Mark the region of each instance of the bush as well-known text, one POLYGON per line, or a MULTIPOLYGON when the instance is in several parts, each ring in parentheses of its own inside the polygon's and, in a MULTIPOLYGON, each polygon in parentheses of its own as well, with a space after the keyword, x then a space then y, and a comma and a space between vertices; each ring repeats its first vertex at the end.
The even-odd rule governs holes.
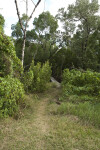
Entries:
POLYGON ((28 90, 31 90, 32 80, 33 82, 34 75, 32 70, 28 70, 30 71, 25 72, 23 78, 22 83, 23 81, 25 91, 28 92, 28 90))
POLYGON ((37 66, 36 64, 35 66, 33 61, 30 67, 30 70, 32 70, 34 74, 34 78, 31 85, 31 91, 39 91, 40 87, 40 73, 41 67, 41 63, 37 63, 37 66))
POLYGON ((49 66, 49 62, 46 62, 41 66, 40 62, 39 64, 38 62, 36 66, 34 66, 34 70, 33 68, 34 72, 34 77, 32 87, 35 91, 41 92, 45 90, 48 82, 50 81, 51 73, 51 67, 49 66))
POLYGON ((23 81, 25 90, 29 91, 28 90, 32 92, 32 91, 36 91, 41 92, 45 90, 47 86, 47 84, 50 80, 51 74, 51 67, 49 66, 49 62, 45 62, 42 66, 41 63, 37 63, 37 65, 34 65, 34 60, 31 64, 29 71, 24 74, 24 76, 23 81))
POLYGON ((10 116, 11 116, 15 113, 16 113, 18 109, 18 105, 22 100, 24 96, 24 91, 22 83, 16 78, 7 77, 5 78, 1 78, 0 76, 0 114, 1 118, 3 116, 5 117, 9 115, 10 116))
POLYGON ((23 69, 21 63, 21 62, 16 55, 15 49, 12 41, 11 38, 5 35, 3 34, 5 33, 0 33, 0 76, 2 77, 6 77, 4 76, 10 75, 14 77, 20 78, 21 74, 23 73, 23 69))
POLYGON ((63 79, 62 83, 63 89, 63 94, 67 96, 68 95, 73 95, 75 94, 80 96, 83 95, 93 96, 97 97, 96 96, 100 97, 100 73, 94 72, 88 70, 84 72, 75 70, 74 69, 70 71, 68 70, 70 69, 65 69, 63 75, 63 79))
POLYGON ((40 91, 44 91, 46 88, 46 84, 50 81, 51 73, 51 67, 49 66, 49 62, 45 62, 47 63, 44 63, 40 70, 39 76, 37 81, 41 80, 39 81, 41 82, 38 82, 37 86, 37 90, 40 91))
POLYGON ((3 31, 5 21, 3 16, 0 14, 0 32, 4 32, 4 29, 3 31))
POLYGON ((57 113, 60 114, 70 114, 75 115, 82 119, 83 120, 88 120, 91 124, 97 126, 95 127, 100 127, 100 108, 99 110, 100 104, 100 73, 90 71, 90 70, 85 71, 81 71, 73 69, 74 70, 69 71, 69 69, 65 69, 63 75, 63 79, 62 83, 63 89, 63 96, 59 99, 66 102, 67 103, 62 103, 60 107, 58 108, 57 113))
POLYGON ((13 73, 12 61, 11 61, 10 57, 9 57, 3 53, 1 53, 0 60, 0 76, 3 77, 8 75, 12 75, 13 73))

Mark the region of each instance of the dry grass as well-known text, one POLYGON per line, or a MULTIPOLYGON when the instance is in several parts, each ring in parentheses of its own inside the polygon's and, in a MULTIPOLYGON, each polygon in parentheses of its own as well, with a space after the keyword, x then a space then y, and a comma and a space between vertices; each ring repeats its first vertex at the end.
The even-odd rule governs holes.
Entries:
POLYGON ((58 98, 60 91, 60 89, 56 89, 55 87, 49 89, 45 92, 41 94, 28 95, 26 96, 26 100, 27 106, 22 112, 21 118, 17 120, 11 118, 7 118, 2 120, 0 120, 0 150, 100 150, 100 130, 96 129, 93 127, 89 125, 83 124, 81 123, 79 118, 73 116, 69 116, 65 115, 65 116, 51 114, 54 109, 57 109, 58 105, 53 101, 58 98))

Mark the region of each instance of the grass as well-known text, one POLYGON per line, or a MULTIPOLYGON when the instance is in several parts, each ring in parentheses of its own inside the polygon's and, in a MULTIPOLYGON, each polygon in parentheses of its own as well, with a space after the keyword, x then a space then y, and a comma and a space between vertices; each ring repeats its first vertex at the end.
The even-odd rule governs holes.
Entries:
POLYGON ((88 102, 75 104, 71 102, 66 102, 68 103, 63 103, 57 108, 59 109, 54 110, 53 114, 54 113, 55 114, 59 114, 63 115, 61 114, 73 115, 77 116, 81 119, 86 122, 86 121, 90 124, 91 124, 96 127, 99 128, 100 128, 100 103, 99 105, 97 104, 93 105, 88 102))
MULTIPOLYGON (((31 139, 34 139, 36 134, 35 129, 34 125, 33 127, 34 118, 35 116, 34 115, 37 104, 36 99, 32 96, 34 95, 28 95, 30 96, 26 96, 27 106, 26 106, 27 108, 21 112, 21 116, 20 116, 21 118, 17 119, 19 120, 16 120, 12 118, 7 118, 0 121, 0 146, 1 144, 0 149, 3 150, 10 150, 23 149, 27 149, 27 148, 30 144, 30 142, 34 143, 35 142, 31 139)), ((31 146, 30 147, 31 149, 31 146)), ((34 147, 33 148, 34 150, 34 147)))
POLYGON ((89 126, 82 125, 76 117, 72 116, 58 116, 60 115, 53 116, 55 115, 51 116, 50 124, 53 124, 49 136, 46 137, 45 140, 47 144, 46 143, 47 150, 78 150, 76 149, 83 150, 99 150, 100 148, 100 134, 99 130, 97 130, 89 126))
POLYGON ((20 115, 20 117, 16 120, 12 118, 8 118, 0 120, 0 150, 99 150, 100 148, 100 130, 88 123, 86 124, 82 122, 79 118, 73 115, 70 115, 66 113, 68 115, 63 115, 56 113, 60 107, 64 104, 58 105, 55 103, 55 99, 57 100, 59 97, 60 89, 55 88, 55 86, 50 85, 50 89, 48 85, 48 90, 41 94, 42 93, 36 94, 26 95, 26 108, 21 110, 20 115))
POLYGON ((100 100, 99 96, 95 96, 83 95, 85 94, 81 95, 77 95, 77 94, 73 92, 74 93, 68 93, 67 95, 63 95, 66 93, 62 92, 62 96, 58 99, 61 101, 61 105, 60 106, 57 110, 52 113, 57 114, 59 114, 64 115, 62 114, 68 115, 66 114, 73 115, 74 115, 78 117, 84 122, 86 123, 86 122, 100 129, 100 100))

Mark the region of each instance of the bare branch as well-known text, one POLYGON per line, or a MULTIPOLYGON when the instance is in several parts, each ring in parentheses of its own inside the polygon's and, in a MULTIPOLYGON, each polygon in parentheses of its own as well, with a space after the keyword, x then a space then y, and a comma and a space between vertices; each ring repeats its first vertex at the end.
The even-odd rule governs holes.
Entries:
POLYGON ((31 0, 34 5, 35 7, 35 2, 34 4, 33 0, 31 0))
POLYGON ((23 31, 24 31, 24 28, 22 24, 20 15, 18 7, 17 0, 15 0, 15 2, 17 13, 19 21, 20 24, 23 31))
MULTIPOLYGON (((28 0, 26 0, 26 16, 28 17, 28 0)), ((27 19, 29 18, 26 18, 26 22, 25 29, 26 30, 28 23, 29 20, 27 19)))
POLYGON ((40 2, 42 1, 40 0, 38 0, 37 4, 36 4, 34 9, 33 10, 33 11, 30 16, 29 19, 29 21, 32 17, 32 16, 40 2))
POLYGON ((33 1, 31 0, 35 6, 29 18, 28 17, 28 0, 24 1, 26 0, 23 1, 26 2, 26 18, 27 16, 26 20, 25 29, 22 23, 22 21, 20 15, 19 8, 18 7, 17 0, 15 0, 15 2, 17 13, 19 20, 20 25, 23 32, 23 40, 22 53, 22 65, 23 67, 24 59, 25 45, 26 40, 26 36, 27 26, 29 21, 32 17, 32 16, 40 2, 42 1, 40 0, 38 0, 37 4, 35 5, 33 1))
POLYGON ((44 8, 43 13, 45 10, 45 6, 46 0, 44 0, 44 8))

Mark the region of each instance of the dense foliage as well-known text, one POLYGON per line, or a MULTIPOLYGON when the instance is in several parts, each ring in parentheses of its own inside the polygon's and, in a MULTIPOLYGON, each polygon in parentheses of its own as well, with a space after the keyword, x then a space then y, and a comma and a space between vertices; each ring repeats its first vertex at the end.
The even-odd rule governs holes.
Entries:
MULTIPOLYGON (((39 15, 39 17, 34 19, 33 22, 33 29, 27 32, 26 37, 27 35, 25 54, 25 62, 24 64, 27 70, 29 67, 32 61, 33 58, 35 62, 35 64, 38 62, 44 63, 44 62, 49 60, 50 64, 52 64, 52 73, 54 77, 60 81, 62 78, 62 73, 65 68, 67 68, 72 69, 73 67, 78 69, 81 68, 85 70, 89 69, 88 68, 93 70, 98 71, 100 70, 100 33, 99 35, 100 29, 100 18, 98 14, 99 10, 99 5, 97 0, 94 0, 90 2, 89 0, 75 0, 77 1, 73 4, 69 5, 68 8, 63 8, 59 9, 58 13, 55 17, 51 15, 48 11, 43 13, 39 15), (58 27, 58 22, 60 22, 62 26, 63 29, 59 28, 58 27)), ((20 59, 21 57, 22 42, 22 38, 19 34, 21 29, 17 22, 14 29, 13 30, 12 34, 15 38, 16 35, 15 45, 17 54, 20 59), (13 35, 14 32, 15 33, 16 32, 17 33, 13 35)))
POLYGON ((94 72, 87 70, 88 71, 83 71, 83 72, 78 70, 72 69, 74 70, 69 71, 69 69, 65 69, 63 75, 63 79, 62 83, 63 87, 63 91, 66 96, 71 95, 79 95, 79 96, 83 95, 87 96, 85 95, 92 97, 90 96, 95 96, 95 98, 96 100, 96 97, 100 97, 100 73, 94 72))
POLYGON ((32 84, 34 76, 34 74, 32 70, 28 70, 30 71, 26 71, 23 75, 23 77, 22 81, 24 85, 24 88, 26 92, 29 92, 29 89, 31 89, 32 84))
POLYGON ((30 69, 29 67, 29 71, 27 71, 24 75, 23 80, 24 86, 26 91, 28 91, 28 90, 32 92, 32 91, 36 91, 41 92, 45 90, 47 86, 47 84, 50 80, 51 74, 51 68, 49 64, 49 62, 45 62, 42 66, 41 63, 37 63, 37 65, 34 65, 34 60, 31 64, 30 69))
POLYGON ((51 74, 51 67, 49 66, 49 62, 44 63, 41 67, 41 65, 40 63, 37 63, 36 67, 35 65, 34 67, 34 76, 33 85, 32 86, 33 90, 38 91, 44 91, 46 89, 47 85, 47 84, 50 80, 51 74))
POLYGON ((20 77, 23 71, 23 69, 21 65, 21 62, 16 55, 15 49, 13 45, 13 43, 9 37, 2 33, 0 33, 0 55, 1 53, 0 58, 0 76, 3 77, 9 75, 13 75, 11 76, 15 77, 13 76, 20 77))
POLYGON ((100 89, 100 73, 94 72, 90 70, 85 71, 81 69, 79 70, 75 69, 69 70, 70 69, 65 69, 63 73, 62 88, 62 95, 59 100, 61 101, 61 105, 58 107, 54 113, 59 114, 63 114, 72 115, 76 116, 82 120, 82 121, 87 122, 98 128, 99 127, 100 127, 100 89))
POLYGON ((0 14, 0 32, 3 32, 4 25, 5 21, 3 16, 0 14))
POLYGON ((7 117, 9 115, 11 116, 15 114, 18 110, 18 103, 19 105, 21 100, 22 102, 24 95, 24 91, 23 86, 20 81, 16 78, 9 77, 1 78, 0 76, 0 117, 5 116, 3 117, 7 117))
MULTIPOLYGON (((23 72, 23 69, 21 65, 21 61, 19 59, 16 55, 15 49, 13 43, 13 42, 10 37, 6 36, 3 32, 0 32, 0 117, 12 116, 13 114, 17 112, 19 105, 19 103, 23 100, 24 94, 24 89, 22 83, 20 82, 21 76, 23 72)), ((3 17, 0 16, 1 22, 0 27, 2 27, 2 31, 3 31, 4 21, 3 17)))
MULTIPOLYGON (((34 61, 32 62, 28 71, 23 72, 23 70, 20 59, 16 56, 15 48, 13 42, 11 38, 7 36, 2 32, 0 32, 0 54, 1 52, 0 59, 0 114, 1 118, 3 116, 5 117, 9 115, 10 116, 14 115, 14 113, 16 113, 18 109, 19 105, 23 99, 24 95, 24 88, 26 92, 38 91, 40 92, 45 90, 48 82, 50 81, 51 71, 51 67, 50 67, 48 62, 43 63, 45 64, 37 63, 37 65, 34 65, 34 61)), ((1 25, 3 30, 3 19, 1 25)), ((3 18, 3 17, 1 18, 2 20, 3 18)))
MULTIPOLYGON (((43 13, 39 15, 39 17, 34 19, 33 24, 33 29, 29 31, 27 31, 26 38, 27 38, 26 42, 25 57, 24 65, 27 70, 28 70, 30 65, 33 59, 34 59, 36 65, 37 62, 41 62, 42 64, 49 60, 56 51, 58 49, 56 45, 56 33, 58 25, 56 18, 51 15, 50 12, 43 12, 43 13)), ((18 22, 15 26, 17 27, 15 28, 13 28, 12 36, 14 37, 16 36, 15 44, 15 48, 17 53, 17 56, 21 59, 22 40, 22 38, 19 34, 19 29, 18 22), (13 33, 16 32, 16 33, 14 36, 13 33), (17 36, 18 35, 20 36, 17 36)), ((21 31, 21 28, 20 29, 21 31)))

